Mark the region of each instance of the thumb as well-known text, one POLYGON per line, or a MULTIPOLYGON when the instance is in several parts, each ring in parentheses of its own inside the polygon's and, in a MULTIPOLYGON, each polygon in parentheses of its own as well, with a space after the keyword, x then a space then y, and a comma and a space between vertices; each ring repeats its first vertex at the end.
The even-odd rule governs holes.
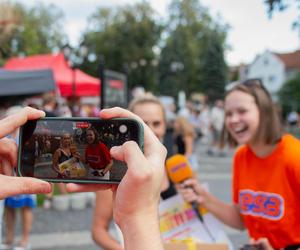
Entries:
POLYGON ((122 161, 126 163, 129 169, 133 169, 130 171, 135 171, 134 168, 139 168, 141 171, 141 168, 145 166, 141 163, 145 161, 145 157, 136 142, 132 141, 127 141, 121 146, 116 146, 112 148, 110 152, 112 157, 117 160, 122 161))
POLYGON ((0 175, 0 184, 1 188, 0 195, 0 199, 2 199, 6 197, 15 195, 20 194, 29 194, 44 193, 50 193, 52 188, 50 183, 33 178, 25 177, 14 177, 2 175, 0 175))

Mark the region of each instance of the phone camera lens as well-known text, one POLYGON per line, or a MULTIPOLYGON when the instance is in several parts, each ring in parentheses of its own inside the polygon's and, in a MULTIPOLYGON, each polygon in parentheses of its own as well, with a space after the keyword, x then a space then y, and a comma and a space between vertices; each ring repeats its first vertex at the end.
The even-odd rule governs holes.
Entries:
POLYGON ((124 133, 123 134, 127 132, 127 126, 123 124, 124 125, 120 125, 119 129, 120 133, 124 133))

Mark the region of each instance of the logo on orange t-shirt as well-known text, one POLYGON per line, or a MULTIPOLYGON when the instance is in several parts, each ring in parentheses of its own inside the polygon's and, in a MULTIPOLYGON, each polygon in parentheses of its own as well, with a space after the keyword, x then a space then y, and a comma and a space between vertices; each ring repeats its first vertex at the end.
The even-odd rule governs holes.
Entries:
POLYGON ((274 193, 262 192, 258 192, 250 190, 239 190, 239 201, 241 213, 245 215, 249 215, 266 218, 273 220, 278 220, 282 218, 284 213, 284 202, 283 197, 279 195, 274 193))

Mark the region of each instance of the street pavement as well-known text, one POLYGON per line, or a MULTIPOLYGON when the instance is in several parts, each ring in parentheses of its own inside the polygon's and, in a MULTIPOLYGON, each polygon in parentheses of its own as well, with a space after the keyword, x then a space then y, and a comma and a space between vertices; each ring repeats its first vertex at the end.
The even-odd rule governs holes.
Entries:
MULTIPOLYGON (((71 250, 89 250, 102 249, 94 245, 90 231, 93 212, 92 206, 87 208, 83 210, 81 210, 64 212, 52 210, 45 210, 42 208, 38 208, 34 210, 34 221, 30 241, 33 250, 71 250)), ((213 157, 206 154, 207 146, 199 142, 195 145, 195 151, 198 158, 198 163, 197 172, 201 182, 207 182, 209 186, 209 190, 220 199, 226 202, 231 202, 231 167, 233 151, 229 151, 225 157, 213 157)), ((224 229, 231 240, 235 249, 239 249, 240 246, 248 241, 246 233, 224 227, 224 229)), ((17 234, 20 234, 20 222, 17 226, 17 234)))

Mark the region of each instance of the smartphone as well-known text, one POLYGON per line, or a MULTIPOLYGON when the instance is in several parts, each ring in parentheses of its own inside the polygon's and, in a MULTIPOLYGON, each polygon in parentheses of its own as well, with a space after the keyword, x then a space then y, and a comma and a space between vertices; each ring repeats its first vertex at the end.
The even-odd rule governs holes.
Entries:
POLYGON ((29 177, 33 177, 51 182, 97 183, 119 183, 125 174, 127 169, 126 163, 111 158, 110 151, 111 147, 121 145, 127 141, 135 141, 143 152, 143 126, 137 121, 133 119, 123 119, 123 118, 104 120, 97 118, 69 118, 48 117, 37 120, 30 120, 20 128, 19 142, 18 165, 17 171, 19 176, 29 177))

